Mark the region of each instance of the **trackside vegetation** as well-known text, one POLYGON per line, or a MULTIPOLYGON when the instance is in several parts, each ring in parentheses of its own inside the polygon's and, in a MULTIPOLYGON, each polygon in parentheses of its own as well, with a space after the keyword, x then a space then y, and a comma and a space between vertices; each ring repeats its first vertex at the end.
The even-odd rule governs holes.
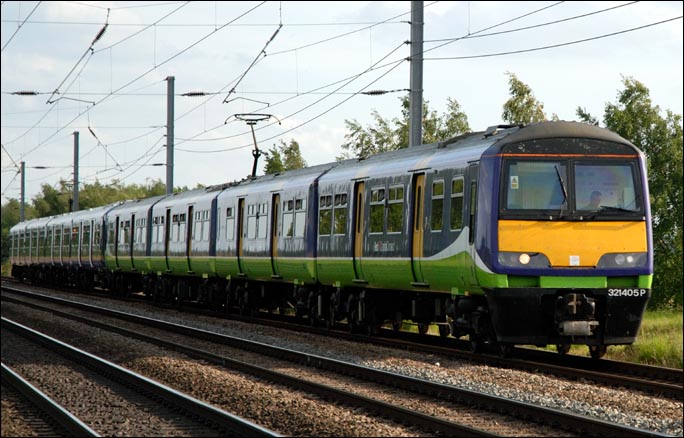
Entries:
MULTIPOLYGON (((635 344, 630 345, 610 346, 604 358, 612 360, 630 362, 679 369, 683 369, 683 315, 681 311, 675 310, 646 310, 635 344)), ((568 354, 584 356, 589 356, 588 349, 584 346, 575 345, 571 347, 568 354)), ((548 350, 556 351, 554 346, 547 346, 548 350)))

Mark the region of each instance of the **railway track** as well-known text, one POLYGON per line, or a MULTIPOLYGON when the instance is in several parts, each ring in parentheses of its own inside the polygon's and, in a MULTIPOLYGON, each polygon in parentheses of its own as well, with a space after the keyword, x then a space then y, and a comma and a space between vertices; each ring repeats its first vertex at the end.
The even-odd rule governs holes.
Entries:
MULTIPOLYGON (((316 327, 295 317, 265 312, 253 317, 234 314, 218 315, 216 311, 185 305, 182 310, 203 315, 227 317, 234 320, 265 325, 286 330, 292 330, 392 348, 400 348, 412 351, 418 351, 431 355, 437 355, 505 368, 533 371, 570 379, 600 383, 608 386, 629 388, 653 395, 671 398, 680 401, 684 401, 684 370, 603 359, 597 360, 587 357, 557 354, 552 352, 520 347, 513 348, 506 357, 501 357, 495 349, 486 350, 482 353, 471 353, 469 342, 461 339, 431 335, 425 335, 384 328, 372 336, 364 334, 351 333, 343 322, 331 328, 316 327)), ((123 299, 134 301, 145 300, 144 296, 134 295, 123 299)), ((3 277, 4 288, 8 284, 21 285, 13 280, 3 277)))
MULTIPOLYGON (((58 378, 73 382, 68 384, 81 389, 71 389, 71 399, 59 389, 54 391, 61 396, 63 405, 70 405, 72 411, 81 418, 83 423, 95 425, 105 434, 119 434, 130 423, 132 418, 136 418, 134 433, 148 435, 181 435, 204 436, 228 435, 235 436, 281 436, 266 429, 118 366, 105 360, 11 320, 2 317, 3 337, 3 360, 20 364, 38 360, 43 361, 43 368, 58 366, 65 370, 58 378)), ((34 370, 37 379, 46 387, 53 384, 52 380, 40 377, 43 370, 34 370)))
POLYGON ((7 415, 21 418, 20 427, 15 429, 8 426, 11 430, 5 430, 5 424, 3 420, 3 435, 48 437, 49 436, 85 436, 94 437, 101 436, 89 427, 63 407, 22 377, 8 366, 2 362, 2 387, 3 417, 7 408, 7 415))
MULTIPOLYGON (((181 351, 192 356, 224 364, 281 384, 311 387, 311 384, 283 377, 245 363, 233 361, 227 358, 186 346, 201 339, 220 344, 253 351, 305 366, 323 369, 365 381, 383 385, 430 399, 441 399, 456 404, 455 411, 484 409, 488 411, 488 416, 505 414, 501 421, 515 421, 521 418, 533 419, 540 426, 548 425, 580 435, 589 431, 593 434, 612 436, 658 436, 657 433, 635 429, 560 411, 517 402, 498 397, 461 390, 451 386, 435 384, 324 358, 232 338, 165 322, 81 304, 68 303, 59 299, 40 297, 56 304, 74 306, 82 310, 139 324, 144 324, 145 328, 124 329, 95 321, 91 318, 60 311, 50 307, 43 310, 128 336, 181 351), (151 327, 189 337, 183 344, 139 334, 149 332, 151 327)), ((404 420, 416 424, 422 424, 429 428, 448 435, 459 434, 485 435, 489 432, 466 428, 459 431, 453 426, 426 423, 430 420, 410 417, 406 411, 388 411, 386 407, 366 405, 365 409, 371 409, 391 417, 403 416, 404 420)), ((327 389, 315 388, 319 396, 350 400, 348 396, 327 389)), ((347 402, 360 403, 358 399, 347 402)), ((3 300, 9 298, 3 294, 3 300)))

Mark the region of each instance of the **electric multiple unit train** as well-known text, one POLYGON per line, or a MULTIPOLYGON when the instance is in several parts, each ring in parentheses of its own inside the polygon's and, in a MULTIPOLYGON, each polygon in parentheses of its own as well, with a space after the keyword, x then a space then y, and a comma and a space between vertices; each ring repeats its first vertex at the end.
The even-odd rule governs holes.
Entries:
POLYGON ((157 197, 128 201, 83 211, 21 222, 11 229, 13 275, 30 281, 91 288, 99 285, 119 294, 140 290, 159 302, 198 302, 216 308, 247 313, 288 308, 315 323, 331 324, 346 319, 351 329, 371 331, 388 322, 399 328, 404 320, 412 320, 423 334, 434 323, 442 335, 467 336, 475 350, 488 343, 507 351, 515 344, 554 345, 564 354, 573 343, 587 345, 593 358, 604 356, 608 345, 634 343, 651 290, 653 259, 650 207, 644 154, 631 143, 607 129, 574 122, 545 122, 526 126, 497 126, 437 143, 244 180, 228 184, 157 197))

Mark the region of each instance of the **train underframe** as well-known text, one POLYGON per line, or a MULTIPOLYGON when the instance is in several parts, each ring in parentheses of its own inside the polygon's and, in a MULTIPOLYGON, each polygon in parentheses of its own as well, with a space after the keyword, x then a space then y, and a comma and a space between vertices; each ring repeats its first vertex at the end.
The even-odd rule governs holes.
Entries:
POLYGON ((313 325, 329 327, 345 321, 350 331, 368 334, 376 333, 384 324, 399 330, 407 323, 416 325, 419 333, 426 334, 431 325, 436 326, 441 336, 468 337, 472 351, 481 351, 485 345, 494 346, 502 356, 508 355, 515 344, 556 345, 559 354, 567 353, 571 344, 586 344, 593 358, 603 357, 609 344, 628 344, 634 341, 650 292, 641 290, 630 297, 610 297, 608 290, 523 288, 489 290, 484 295, 456 296, 425 291, 401 291, 351 287, 347 288, 277 282, 262 282, 239 277, 227 279, 148 273, 144 275, 134 272, 110 271, 104 268, 84 268, 43 264, 28 266, 13 266, 12 274, 15 278, 50 286, 65 286, 85 290, 100 288, 118 296, 142 292, 155 302, 174 305, 191 303, 223 312, 254 316, 261 310, 290 314, 307 320, 313 325))

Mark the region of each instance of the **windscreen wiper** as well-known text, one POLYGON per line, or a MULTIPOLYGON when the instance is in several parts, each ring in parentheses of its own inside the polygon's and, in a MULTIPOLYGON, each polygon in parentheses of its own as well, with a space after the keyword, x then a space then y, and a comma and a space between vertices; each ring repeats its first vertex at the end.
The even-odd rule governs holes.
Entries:
POLYGON ((560 208, 559 215, 559 219, 562 215, 563 209, 563 206, 567 204, 568 195, 566 187, 559 170, 558 165, 555 165, 554 167, 556 171, 557 175, 562 191, 564 198, 560 208))
POLYGON ((598 211, 599 212, 621 212, 636 213, 637 211, 636 210, 624 209, 626 208, 612 206, 600 205, 598 211))

